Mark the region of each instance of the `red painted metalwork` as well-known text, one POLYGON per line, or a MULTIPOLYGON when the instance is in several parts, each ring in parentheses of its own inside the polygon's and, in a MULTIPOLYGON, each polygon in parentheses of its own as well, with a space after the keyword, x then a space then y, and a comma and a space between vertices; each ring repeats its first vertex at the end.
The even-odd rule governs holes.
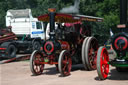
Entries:
POLYGON ((11 32, 12 33, 7 33, 1 36, 0 34, 0 43, 10 40, 15 40, 16 39, 16 35, 15 34, 11 32))
MULTIPOLYGON (((50 10, 53 11, 48 14, 43 15, 38 17, 38 20, 41 21, 46 22, 50 22, 50 38, 44 42, 42 56, 44 59, 44 61, 40 62, 39 60, 35 63, 42 65, 46 64, 50 64, 51 65, 56 64, 57 68, 60 67, 59 70, 62 75, 69 75, 71 70, 72 62, 73 59, 75 63, 72 64, 80 64, 82 63, 80 57, 75 57, 77 56, 81 56, 80 51, 81 53, 81 49, 83 42, 83 41, 86 36, 87 33, 86 33, 88 29, 84 29, 82 23, 82 21, 89 21, 100 22, 104 20, 101 18, 89 16, 81 15, 73 15, 69 14, 59 13, 54 12, 54 10, 50 10), (54 27, 55 22, 58 22, 58 27, 59 28, 55 29, 55 25, 54 27), (66 23, 63 27, 62 23, 66 23), (64 52, 66 53, 62 54, 60 54, 64 52), (63 36, 58 36, 61 35, 63 36), (81 32, 80 30, 81 28, 81 32), (59 59, 59 63, 58 61, 59 59), (83 29, 85 30, 82 30, 83 29)), ((92 62, 94 63, 90 62, 93 68, 94 66, 93 64, 96 64, 96 60, 95 60, 92 62)), ((92 51, 97 48, 94 48, 93 47, 89 50, 92 55, 92 51)), ((87 35, 88 36, 92 35, 89 33, 91 35, 87 35)), ((34 51, 33 54, 31 55, 34 55, 34 51)), ((95 57, 96 55, 92 56, 95 57)), ((89 57, 91 58, 93 57, 89 57)), ((88 59, 90 60, 92 59, 88 59)), ((96 51, 95 52, 96 54, 96 51)), ((32 59, 31 60, 32 62, 32 59)))
POLYGON ((123 48, 124 51, 128 46, 128 42, 126 38, 124 37, 119 37, 115 40, 114 44, 116 48, 116 49, 120 49, 119 48, 117 44, 117 41, 120 40, 124 40, 125 42, 125 46, 123 48))
POLYGON ((93 70, 96 69, 96 64, 97 56, 98 46, 99 48, 97 40, 94 38, 92 38, 90 37, 87 42, 86 46, 87 46, 85 51, 87 51, 87 56, 85 53, 87 60, 86 58, 87 62, 86 60, 87 64, 89 70, 93 70))
POLYGON ((47 41, 44 46, 44 48, 45 52, 50 53, 52 53, 54 50, 54 45, 52 41, 47 41), (48 45, 52 46, 51 47, 51 49, 49 51, 47 48, 48 45))
MULTIPOLYGON (((99 22, 103 22, 103 18, 94 17, 90 16, 80 15, 75 15, 60 13, 56 13, 55 20, 55 22, 64 23, 72 23, 82 21, 88 21, 99 22)), ((39 21, 49 22, 50 18, 49 20, 49 15, 47 14, 40 16, 38 18, 39 21)))
POLYGON ((68 42, 60 40, 59 41, 61 45, 61 49, 64 50, 62 49, 69 50, 70 50, 70 46, 68 42))
POLYGON ((33 68, 36 74, 38 75, 42 73, 44 69, 44 64, 42 63, 41 65, 41 62, 44 62, 44 58, 41 58, 43 57, 39 54, 36 54, 34 57, 33 64, 33 68))
POLYGON ((101 73, 104 79, 106 79, 108 75, 109 71, 109 66, 108 61, 109 63, 109 58, 107 50, 104 48, 103 48, 101 52, 100 61, 100 67, 101 73))
POLYGON ((55 60, 55 55, 48 55, 47 57, 49 60, 48 64, 52 64, 51 65, 58 63, 58 62, 53 61, 55 60))
POLYGON ((80 21, 73 23, 65 23, 64 26, 69 27, 73 27, 75 23, 76 24, 82 24, 82 22, 80 21))
POLYGON ((6 50, 6 48, 0 48, 0 50, 6 50))
MULTIPOLYGON (((68 22, 71 23, 79 21, 78 20, 73 18, 73 16, 69 14, 57 13, 56 12, 55 21, 56 22, 63 22, 63 23, 68 22)), ((47 14, 41 16, 40 17, 39 15, 38 20, 42 21, 49 22, 49 15, 47 14)))
MULTIPOLYGON (((89 54, 88 52, 89 58, 89 62, 91 66, 91 68, 96 69, 96 65, 97 55, 97 50, 93 50, 95 49, 91 47, 89 50, 89 54)), ((97 47, 97 49, 98 49, 98 48, 97 47)))
POLYGON ((40 62, 40 64, 49 64, 53 65, 54 64, 58 64, 58 62, 51 62, 53 63, 45 62, 40 62))
POLYGON ((70 75, 70 74, 72 63, 71 57, 69 55, 65 54, 63 57, 62 64, 63 65, 62 70, 65 76, 70 75))

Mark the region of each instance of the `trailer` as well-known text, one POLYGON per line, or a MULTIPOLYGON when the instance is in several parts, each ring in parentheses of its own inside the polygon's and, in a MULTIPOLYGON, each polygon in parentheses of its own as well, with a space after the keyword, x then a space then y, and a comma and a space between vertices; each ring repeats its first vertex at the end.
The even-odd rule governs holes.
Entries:
MULTIPOLYGON (((16 57, 16 53, 21 53, 19 52, 27 53, 25 52, 29 53, 28 52, 30 53, 35 50, 40 50, 41 48, 41 44, 44 40, 45 36, 44 31, 43 22, 38 21, 37 18, 35 18, 33 17, 30 9, 22 9, 18 10, 8 10, 6 16, 6 27, 9 27, 10 32, 16 35, 16 39, 14 40, 9 40, 8 42, 8 40, 0 43, 0 52, 2 49, 2 53, 0 57, 11 58, 16 57)), ((3 38, 2 36, 1 38, 3 38)))

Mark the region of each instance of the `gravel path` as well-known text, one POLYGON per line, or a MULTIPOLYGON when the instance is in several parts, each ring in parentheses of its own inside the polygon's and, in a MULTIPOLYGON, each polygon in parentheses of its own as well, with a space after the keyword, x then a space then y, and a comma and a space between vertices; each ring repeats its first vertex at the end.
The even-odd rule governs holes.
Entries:
POLYGON ((97 72, 96 70, 92 71, 85 71, 82 65, 77 65, 72 67, 72 71, 70 76, 64 77, 60 77, 60 75, 56 70, 55 65, 49 66, 51 65, 46 65, 45 67, 44 74, 37 76, 32 76, 29 65, 29 61, 22 61, 18 62, 15 62, 3 64, 0 64, 0 85, 128 85, 128 73, 118 73, 115 69, 114 67, 110 67, 110 73, 108 79, 101 81, 98 79, 97 72))

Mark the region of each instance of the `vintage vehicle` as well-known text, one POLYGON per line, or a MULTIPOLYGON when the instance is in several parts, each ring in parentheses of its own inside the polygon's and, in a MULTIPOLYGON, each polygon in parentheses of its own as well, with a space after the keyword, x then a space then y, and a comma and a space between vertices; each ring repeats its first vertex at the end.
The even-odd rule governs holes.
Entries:
MULTIPOLYGON (((38 21, 37 18, 35 18, 33 17, 30 9, 21 9, 17 10, 8 10, 6 16, 6 26, 7 28, 10 27, 10 29, 7 29, 11 31, 10 32, 8 31, 8 34, 11 34, 14 34, 17 39, 11 41, 7 41, 10 40, 7 38, 10 38, 11 38, 11 35, 10 36, 10 37, 9 36, 9 35, 5 37, 0 37, 0 52, 3 52, 0 55, 0 57, 7 58, 12 58, 16 57, 16 53, 31 53, 35 50, 40 50, 41 44, 43 41, 45 37, 44 36, 45 34, 44 33, 43 22, 38 21)), ((3 33, 2 30, 0 30, 3 34, 4 36, 7 35, 4 31, 3 33)))
POLYGON ((120 31, 120 32, 114 35, 112 39, 112 47, 114 51, 115 51, 117 55, 116 56, 113 60, 109 60, 109 55, 105 47, 101 46, 98 50, 97 57, 97 70, 99 78, 102 80, 106 79, 109 73, 109 64, 116 67, 116 70, 119 72, 123 72, 128 70, 128 26, 126 25, 127 21, 127 0, 120 0, 120 25, 117 26, 117 27, 120 31))
POLYGON ((18 38, 16 36, 12 31, 11 33, 9 29, 3 29, 1 30, 0 31, 0 57, 4 57, 6 53, 6 57, 9 56, 12 56, 14 54, 11 55, 11 54, 13 50, 13 41, 14 41, 18 38), (12 43, 11 44, 11 42, 12 42, 12 43))
POLYGON ((101 18, 96 17, 81 15, 74 15, 61 13, 57 13, 56 14, 55 9, 49 9, 49 14, 46 14, 38 17, 38 20, 41 21, 46 22, 50 22, 50 34, 49 32, 50 38, 43 43, 43 51, 41 52, 36 50, 31 54, 30 63, 30 68, 33 75, 38 75, 43 73, 44 68, 45 64, 56 65, 57 70, 58 69, 62 76, 67 76, 69 75, 71 70, 72 64, 82 64, 82 62, 83 62, 85 69, 90 70, 96 69, 96 58, 98 47, 98 42, 96 38, 92 37, 91 36, 91 27, 87 25, 85 27, 82 23, 82 21, 85 21, 101 22, 104 20, 101 18), (58 23, 58 26, 55 30, 55 22, 58 23), (64 25, 61 24, 64 23, 64 25))

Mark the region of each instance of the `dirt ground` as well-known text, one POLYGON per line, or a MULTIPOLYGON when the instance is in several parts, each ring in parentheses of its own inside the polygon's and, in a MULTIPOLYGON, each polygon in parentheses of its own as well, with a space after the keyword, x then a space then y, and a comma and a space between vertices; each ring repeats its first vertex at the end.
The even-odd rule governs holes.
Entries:
POLYGON ((96 70, 92 71, 85 71, 82 65, 76 65, 72 67, 72 71, 70 76, 64 77, 60 77, 60 75, 56 70, 55 66, 53 64, 52 66, 48 65, 45 66, 44 74, 37 76, 32 76, 32 74, 30 70, 29 61, 28 59, 27 61, 13 62, 4 64, 0 64, 0 85, 128 85, 128 73, 118 73, 115 69, 114 67, 110 67, 110 73, 108 79, 104 80, 105 81, 100 81, 98 77, 97 72, 96 70))

